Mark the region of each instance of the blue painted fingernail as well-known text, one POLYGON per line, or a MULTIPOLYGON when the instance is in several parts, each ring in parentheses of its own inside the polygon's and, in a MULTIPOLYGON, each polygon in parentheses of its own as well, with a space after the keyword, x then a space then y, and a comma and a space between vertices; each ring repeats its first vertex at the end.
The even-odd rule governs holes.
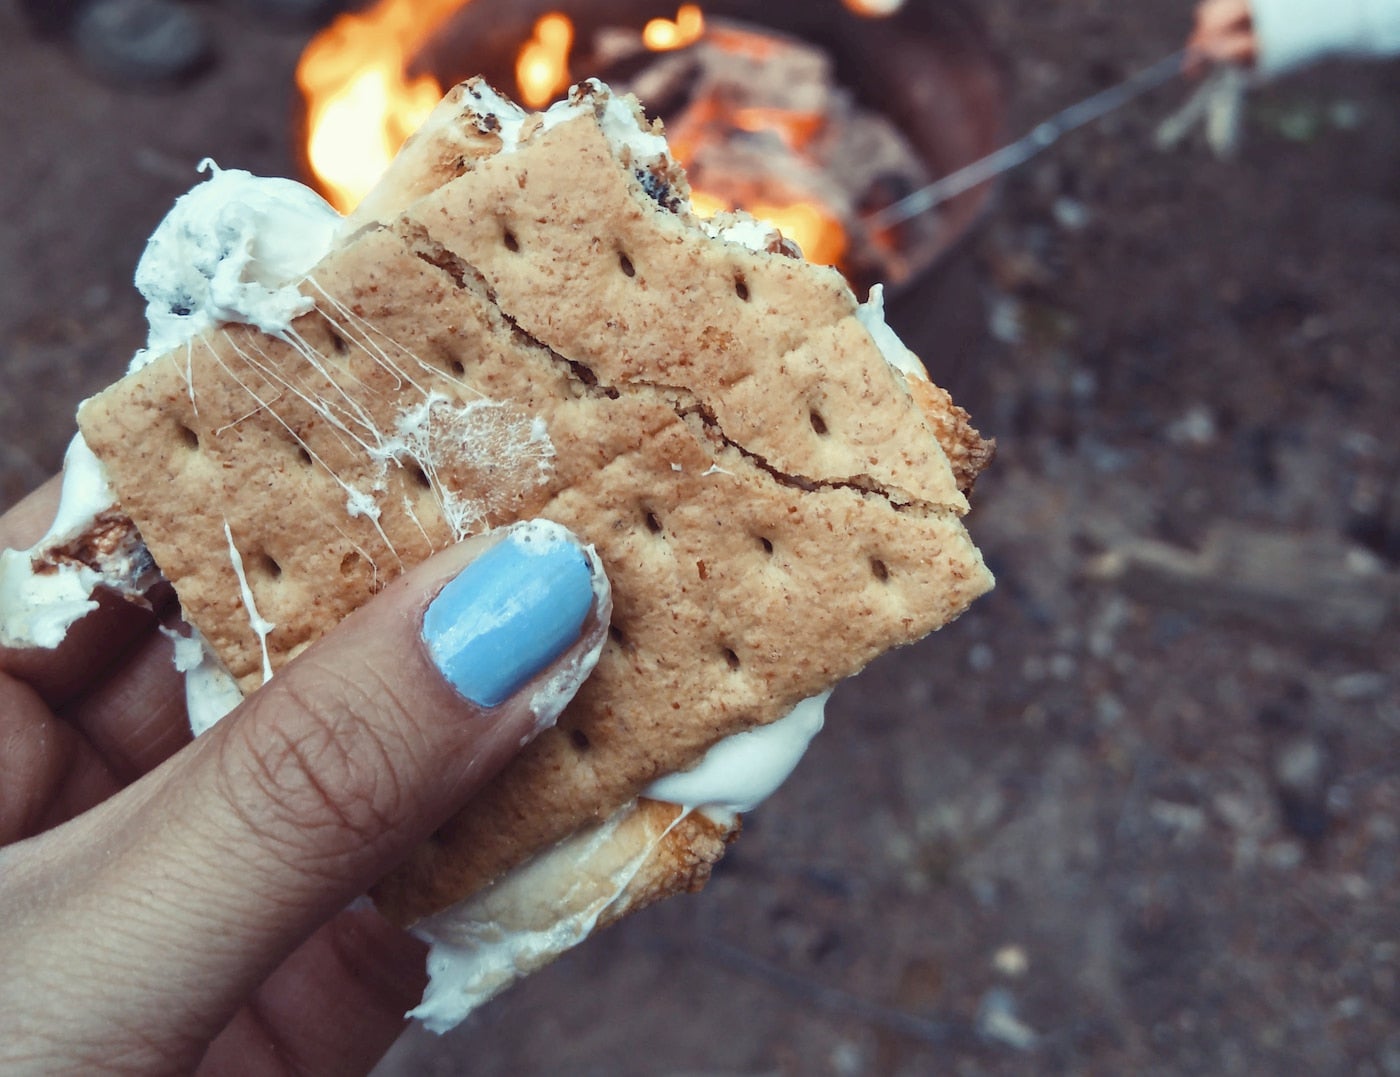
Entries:
POLYGON ((450 581, 430 604, 424 616, 422 636, 437 667, 461 695, 482 708, 501 704, 559 657, 580 637, 582 626, 594 600, 593 579, 588 556, 564 527, 543 520, 519 525, 450 581))

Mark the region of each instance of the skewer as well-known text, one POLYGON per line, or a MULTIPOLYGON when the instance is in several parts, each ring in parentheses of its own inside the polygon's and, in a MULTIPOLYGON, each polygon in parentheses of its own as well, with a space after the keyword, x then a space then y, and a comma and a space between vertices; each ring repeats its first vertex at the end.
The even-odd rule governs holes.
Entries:
POLYGON ((1183 71, 1187 50, 1178 50, 1123 80, 1068 107, 1038 125, 1025 136, 941 178, 865 218, 866 225, 873 229, 886 228, 920 215, 996 176, 1018 167, 1038 155, 1068 133, 1100 118, 1174 79, 1183 71))

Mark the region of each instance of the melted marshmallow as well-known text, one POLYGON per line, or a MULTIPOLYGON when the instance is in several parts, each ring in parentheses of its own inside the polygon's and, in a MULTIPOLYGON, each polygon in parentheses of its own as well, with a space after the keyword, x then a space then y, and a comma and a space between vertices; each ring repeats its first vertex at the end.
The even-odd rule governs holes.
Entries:
POLYGON ((766 252, 773 241, 782 234, 774 226, 744 213, 730 212, 700 221, 710 237, 741 245, 755 252, 766 252))
POLYGON ((530 972, 538 969, 590 936, 602 914, 619 898, 656 847, 683 816, 641 849, 613 839, 635 808, 628 805, 600 825, 574 835, 511 872, 491 887, 417 924, 412 933, 431 944, 427 965, 430 981, 420 1005, 407 1015, 420 1019, 431 1032, 444 1033, 459 1025, 472 1011, 530 972), (575 910, 565 918, 558 915, 561 907, 575 910))
POLYGON ((289 179, 256 177, 241 169, 222 170, 206 159, 199 168, 211 172, 210 178, 179 198, 152 235, 136 269, 135 284, 148 303, 147 315, 150 331, 147 348, 135 357, 131 369, 138 369, 161 354, 182 346, 201 332, 223 322, 244 322, 272 335, 285 333, 294 319, 310 309, 313 301, 299 292, 296 285, 331 248, 341 216, 308 187, 289 179))
POLYGON ((662 777, 646 789, 643 796, 692 808, 715 808, 738 813, 749 812, 775 792, 789 777, 824 724, 824 710, 830 691, 802 702, 784 719, 737 734, 715 744, 694 768, 662 777))
POLYGON ((670 151, 664 137, 643 129, 633 106, 628 100, 616 97, 608 87, 597 79, 589 79, 572 88, 567 98, 555 103, 542 114, 540 130, 546 130, 582 115, 598 115, 601 128, 618 157, 624 156, 624 150, 633 167, 670 159, 670 151), (596 100, 604 102, 601 114, 596 113, 596 100))
POLYGON ((927 379, 927 373, 920 359, 901 340, 885 320, 884 291, 883 285, 877 284, 871 288, 867 302, 857 307, 856 319, 865 327, 888 364, 904 374, 927 379))
POLYGON ((115 500, 102 465, 79 435, 74 436, 65 456, 61 500, 56 518, 45 535, 31 549, 0 551, 0 644, 16 648, 53 648, 63 641, 71 625, 98 605, 91 595, 103 578, 95 569, 67 562, 48 563, 46 554, 83 534, 101 513, 111 509, 115 500), (44 566, 43 572, 35 572, 36 563, 44 566))
MULTIPOLYGON (((601 915, 616 901, 666 834, 625 857, 612 838, 634 806, 628 805, 598 827, 578 833, 509 874, 493 886, 415 925, 414 933, 431 945, 427 965, 430 981, 421 1004, 407 1015, 421 1020, 430 1031, 442 1033, 458 1026, 472 1011, 521 978, 580 943, 592 933, 601 915), (566 918, 556 915, 560 907, 574 910, 566 918)), ((692 809, 718 815, 752 810, 785 782, 822 726, 829 692, 800 703, 791 714, 769 725, 732 736, 712 747, 696 768, 654 782, 642 795, 683 806, 672 827, 692 809)))

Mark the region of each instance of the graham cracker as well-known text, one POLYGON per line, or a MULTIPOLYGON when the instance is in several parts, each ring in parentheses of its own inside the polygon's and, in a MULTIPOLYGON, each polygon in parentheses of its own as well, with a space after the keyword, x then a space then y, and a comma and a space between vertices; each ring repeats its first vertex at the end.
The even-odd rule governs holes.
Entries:
POLYGON ((302 290, 317 303, 285 340, 228 325, 128 377, 83 407, 79 423, 186 613, 247 691, 331 628, 401 571, 466 534, 534 515, 561 522, 597 548, 614 588, 613 633, 595 671, 554 730, 543 735, 374 894, 389 916, 407 924, 489 884, 515 865, 635 799, 656 777, 691 766, 720 738, 775 720, 893 646, 917 639, 954 618, 992 582, 960 519, 968 506, 938 435, 954 446, 974 443, 948 401, 932 420, 854 317, 855 301, 835 271, 711 238, 611 148, 598 114, 582 115, 537 131, 512 152, 479 156, 385 227, 368 226, 319 264, 302 290), (245 603, 232 552, 237 551, 258 616, 245 603))

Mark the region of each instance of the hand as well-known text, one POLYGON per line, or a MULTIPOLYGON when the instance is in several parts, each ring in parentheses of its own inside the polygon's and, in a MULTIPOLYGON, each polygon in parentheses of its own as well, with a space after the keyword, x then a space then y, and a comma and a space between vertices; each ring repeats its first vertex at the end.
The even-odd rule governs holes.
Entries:
MULTIPOLYGON (((596 565, 561 528, 546 543, 529 526, 470 539, 404 575, 195 742, 188 741, 181 685, 156 613, 107 598, 53 651, 0 651, 0 1073, 348 1073, 368 1071, 395 1038, 424 986, 423 946, 367 909, 346 908, 464 803, 528 739, 557 717, 557 693, 531 691, 561 671, 581 684, 606 630, 609 599, 596 565)), ((52 482, 0 519, 0 547, 26 548, 43 532, 57 505, 57 484, 52 482)))
POLYGON ((1208 65, 1231 64, 1252 68, 1257 58, 1258 47, 1249 0, 1201 0, 1197 7, 1195 27, 1188 41, 1188 70, 1198 74, 1208 65))

